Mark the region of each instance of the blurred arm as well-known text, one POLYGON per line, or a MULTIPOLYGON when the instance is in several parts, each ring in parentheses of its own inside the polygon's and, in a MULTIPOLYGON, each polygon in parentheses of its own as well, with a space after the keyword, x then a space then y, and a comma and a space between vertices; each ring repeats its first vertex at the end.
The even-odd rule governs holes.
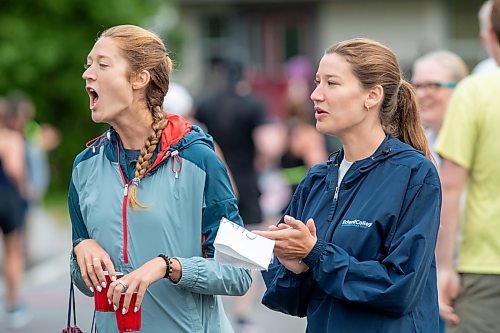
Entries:
POLYGON ((460 221, 460 200, 468 178, 468 171, 459 165, 447 159, 443 159, 440 171, 440 177, 442 185, 442 189, 443 197, 441 215, 441 223, 436 248, 436 252, 438 269, 454 269, 454 261, 456 249, 456 243, 458 228, 460 221))

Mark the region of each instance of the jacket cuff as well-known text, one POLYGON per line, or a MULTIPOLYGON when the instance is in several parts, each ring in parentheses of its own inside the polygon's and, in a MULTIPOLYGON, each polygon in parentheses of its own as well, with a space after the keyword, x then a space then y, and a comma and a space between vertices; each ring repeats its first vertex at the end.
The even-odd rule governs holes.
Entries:
POLYGON ((180 280, 175 284, 180 287, 189 289, 194 287, 197 283, 199 278, 199 273, 198 266, 192 263, 192 258, 182 258, 174 257, 180 262, 182 269, 182 274, 180 280))
POLYGON ((324 249, 326 244, 323 240, 317 239, 317 240, 314 246, 310 252, 303 260, 304 263, 310 268, 312 268, 319 260, 320 256, 324 249))

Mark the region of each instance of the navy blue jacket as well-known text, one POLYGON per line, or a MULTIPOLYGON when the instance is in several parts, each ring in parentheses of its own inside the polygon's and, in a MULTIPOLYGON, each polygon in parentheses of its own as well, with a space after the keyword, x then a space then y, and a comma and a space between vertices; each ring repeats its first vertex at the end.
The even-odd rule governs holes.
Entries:
POLYGON ((312 217, 316 224, 318 241, 303 262, 310 268, 307 272, 297 275, 289 271, 277 261, 268 271, 262 273, 268 289, 261 302, 271 309, 299 317, 307 316, 307 332, 334 333, 403 332, 438 333, 438 310, 435 259, 434 253, 440 217, 441 197, 440 181, 434 165, 421 153, 389 135, 372 156, 353 164, 337 188, 338 168, 343 156, 343 151, 338 152, 326 163, 317 165, 311 169, 296 191, 286 213, 305 222, 312 217))

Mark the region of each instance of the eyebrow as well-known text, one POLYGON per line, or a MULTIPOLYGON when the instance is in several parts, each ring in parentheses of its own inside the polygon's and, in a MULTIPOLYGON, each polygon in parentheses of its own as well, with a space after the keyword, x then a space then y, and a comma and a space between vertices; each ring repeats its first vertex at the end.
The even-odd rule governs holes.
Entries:
MULTIPOLYGON (((97 55, 96 58, 95 62, 96 61, 98 61, 102 59, 110 59, 111 61, 111 57, 103 55, 97 55)), ((87 56, 87 61, 91 60, 93 59, 89 56, 87 56)))
MULTIPOLYGON (((326 74, 322 76, 326 78, 326 79, 333 78, 341 79, 342 78, 338 75, 334 74, 326 74)), ((317 74, 316 73, 316 78, 321 77, 321 75, 317 74)))

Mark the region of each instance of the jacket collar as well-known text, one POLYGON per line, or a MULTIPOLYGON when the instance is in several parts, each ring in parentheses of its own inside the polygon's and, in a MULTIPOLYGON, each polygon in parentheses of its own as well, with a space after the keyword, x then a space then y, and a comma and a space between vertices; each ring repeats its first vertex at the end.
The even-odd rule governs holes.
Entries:
MULTIPOLYGON (((156 166, 162 162, 167 151, 171 149, 171 147, 175 145, 178 150, 183 149, 182 145, 179 145, 180 141, 192 130, 192 125, 181 116, 170 114, 166 114, 168 120, 166 128, 163 130, 160 142, 157 147, 153 155, 153 161, 151 166, 156 166)), ((120 162, 121 165, 126 165, 125 158, 124 149, 118 134, 114 128, 112 126, 102 137, 107 137, 107 141, 105 145, 105 153, 108 159, 115 162, 117 161, 117 142, 121 153, 120 162)))
MULTIPOLYGON (((404 152, 414 150, 416 150, 409 145, 402 142, 398 139, 388 134, 383 141, 372 155, 364 159, 354 162, 351 168, 353 172, 349 172, 352 176, 346 177, 345 183, 349 183, 355 180, 359 177, 368 172, 384 161, 404 152)), ((331 187, 335 188, 336 186, 338 175, 338 168, 344 157, 344 150, 342 149, 337 152, 331 154, 327 162, 328 166, 328 181, 331 187)))

